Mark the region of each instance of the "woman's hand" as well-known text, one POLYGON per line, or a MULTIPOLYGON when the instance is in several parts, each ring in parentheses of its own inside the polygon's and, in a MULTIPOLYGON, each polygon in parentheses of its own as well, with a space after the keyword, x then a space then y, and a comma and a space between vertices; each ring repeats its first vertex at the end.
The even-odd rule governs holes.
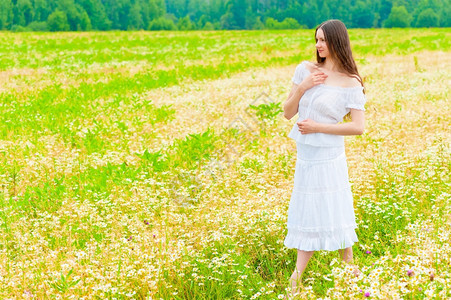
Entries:
POLYGON ((325 83, 324 82, 328 75, 327 76, 324 72, 320 71, 317 70, 312 73, 303 80, 300 85, 302 85, 305 90, 307 90, 319 84, 325 83))
POLYGON ((350 109, 352 121, 340 124, 335 124, 319 123, 310 119, 307 119, 296 123, 298 126, 301 134, 320 133, 328 134, 341 135, 359 135, 363 134, 365 122, 364 111, 356 109, 350 109))
POLYGON ((306 134, 315 133, 319 132, 319 129, 320 123, 314 121, 310 119, 308 119, 295 123, 298 125, 300 133, 302 134, 306 134))

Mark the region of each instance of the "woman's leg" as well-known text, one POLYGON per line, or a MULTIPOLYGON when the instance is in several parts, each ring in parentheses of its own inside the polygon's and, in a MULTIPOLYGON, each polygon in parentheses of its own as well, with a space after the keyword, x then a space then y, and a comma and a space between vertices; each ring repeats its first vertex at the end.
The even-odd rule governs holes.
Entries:
POLYGON ((306 251, 298 250, 297 252, 297 256, 296 267, 293 273, 290 278, 290 282, 291 292, 287 295, 290 296, 294 296, 295 294, 300 292, 300 287, 302 274, 306 267, 310 258, 311 258, 314 252, 315 251, 306 251))
POLYGON ((347 263, 352 263, 353 257, 352 247, 350 247, 343 249, 339 249, 339 252, 342 259, 347 263))
POLYGON ((360 275, 360 271, 357 266, 353 264, 353 256, 352 247, 347 247, 349 248, 341 249, 339 251, 340 255, 344 262, 345 262, 355 268, 353 272, 355 276, 359 276, 360 275))

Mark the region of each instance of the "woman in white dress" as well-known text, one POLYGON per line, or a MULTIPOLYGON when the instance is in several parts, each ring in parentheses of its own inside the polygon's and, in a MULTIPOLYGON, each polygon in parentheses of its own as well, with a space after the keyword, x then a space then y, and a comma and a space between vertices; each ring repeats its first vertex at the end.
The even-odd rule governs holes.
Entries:
MULTIPOLYGON (((288 136, 297 142, 297 158, 294 179, 294 185, 288 211, 288 232, 284 242, 286 247, 297 249, 296 267, 290 279, 292 296, 299 292, 301 275, 314 252, 320 250, 339 251, 343 260, 348 263, 352 263, 352 245, 358 241, 355 231, 356 225, 353 204, 353 198, 348 178, 348 172, 344 146, 344 135, 361 135, 364 130, 364 106, 366 99, 363 91, 364 87, 353 58, 346 26, 340 20, 329 20, 319 25, 315 31, 317 63, 304 61, 296 67, 291 91, 284 105, 284 116, 289 120, 299 112, 299 117, 288 136), (349 122, 341 123, 347 114, 352 118, 349 122)), ((356 277, 359 273, 358 269, 354 266, 356 277)))

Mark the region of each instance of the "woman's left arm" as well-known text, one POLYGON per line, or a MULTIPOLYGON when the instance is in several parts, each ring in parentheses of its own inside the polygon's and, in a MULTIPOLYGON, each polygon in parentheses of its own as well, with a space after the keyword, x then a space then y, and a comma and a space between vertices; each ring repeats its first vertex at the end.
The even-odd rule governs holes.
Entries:
POLYGON ((307 119, 297 123, 299 130, 302 134, 318 133, 322 133, 340 135, 360 135, 364 133, 365 120, 364 111, 356 109, 350 109, 351 117, 352 121, 345 123, 337 124, 333 124, 319 123, 314 121, 310 119, 307 119))

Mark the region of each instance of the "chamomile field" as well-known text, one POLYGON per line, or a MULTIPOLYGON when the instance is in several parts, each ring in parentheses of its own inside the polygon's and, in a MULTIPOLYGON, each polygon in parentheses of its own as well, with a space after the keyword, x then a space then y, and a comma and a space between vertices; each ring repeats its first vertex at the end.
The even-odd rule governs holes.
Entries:
MULTIPOLYGON (((284 248, 288 204, 291 195, 296 157, 296 144, 287 135, 297 118, 286 120, 282 112, 296 65, 304 60, 314 61, 314 30, 288 30, 282 31, 28 33, 0 32, 0 299, 281 299, 295 265, 296 250, 284 248)), ((451 35, 449 28, 439 29, 395 29, 349 30, 354 54, 366 87, 366 130, 362 136, 346 137, 346 152, 358 226, 357 234, 360 241, 353 246, 355 262, 363 273, 358 277, 352 277, 352 270, 341 262, 337 252, 316 252, 303 275, 302 299, 443 299, 451 297, 451 130, 451 35)))

